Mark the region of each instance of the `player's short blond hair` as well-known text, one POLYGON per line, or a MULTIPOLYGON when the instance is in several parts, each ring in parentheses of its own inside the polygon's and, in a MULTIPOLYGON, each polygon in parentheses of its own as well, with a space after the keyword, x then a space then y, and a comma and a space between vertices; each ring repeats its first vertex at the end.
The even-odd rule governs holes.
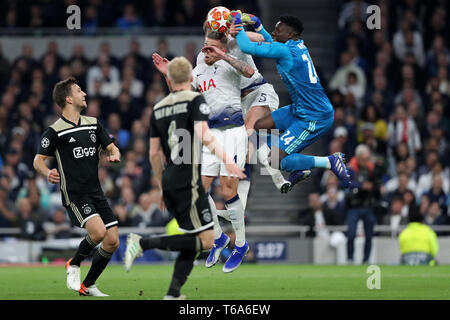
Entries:
POLYGON ((184 57, 176 57, 169 62, 167 69, 167 74, 170 80, 175 84, 179 84, 183 83, 190 82, 192 70, 192 64, 184 57))

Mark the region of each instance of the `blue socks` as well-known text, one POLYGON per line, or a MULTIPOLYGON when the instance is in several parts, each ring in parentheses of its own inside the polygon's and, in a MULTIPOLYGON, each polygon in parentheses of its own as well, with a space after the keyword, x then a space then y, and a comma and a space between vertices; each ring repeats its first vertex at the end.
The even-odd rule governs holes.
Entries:
POLYGON ((292 154, 288 155, 281 160, 280 164, 282 170, 290 172, 294 171, 303 170, 308 170, 312 168, 330 168, 330 163, 327 157, 318 157, 305 155, 297 153, 292 154))

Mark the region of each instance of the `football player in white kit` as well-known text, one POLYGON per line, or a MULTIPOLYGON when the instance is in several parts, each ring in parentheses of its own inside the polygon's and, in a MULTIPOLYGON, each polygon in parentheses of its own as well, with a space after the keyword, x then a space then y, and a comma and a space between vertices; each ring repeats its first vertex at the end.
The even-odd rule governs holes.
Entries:
MULTIPOLYGON (((255 71, 250 65, 237 59, 226 53, 228 40, 225 34, 207 31, 205 38, 205 45, 203 49, 204 57, 192 72, 192 86, 203 94, 211 110, 210 111, 208 124, 216 139, 221 143, 225 152, 233 158, 239 167, 244 168, 248 149, 248 141, 241 104, 241 75, 251 78, 255 71)), ((223 272, 233 272, 241 263, 243 258, 250 248, 245 238, 244 205, 238 193, 239 178, 229 176, 224 164, 217 160, 209 149, 203 148, 201 173, 204 190, 208 190, 215 177, 220 176, 220 182, 227 209, 223 214, 226 219, 230 221, 236 234, 235 246, 232 253, 223 266, 223 272)), ((218 260, 221 252, 228 244, 230 239, 221 229, 214 203, 210 197, 210 204, 214 219, 215 243, 206 262, 207 267, 213 266, 218 260)), ((153 54, 153 61, 158 70, 165 75, 165 65, 169 62, 157 54, 153 54)))

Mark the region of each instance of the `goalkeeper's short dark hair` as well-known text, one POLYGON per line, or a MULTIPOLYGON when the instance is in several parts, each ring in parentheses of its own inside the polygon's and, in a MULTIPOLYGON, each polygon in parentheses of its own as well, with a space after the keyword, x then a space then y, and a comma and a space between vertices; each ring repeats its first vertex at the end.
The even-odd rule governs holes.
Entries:
POLYGON ((304 29, 303 24, 297 17, 288 15, 284 15, 279 18, 279 21, 287 25, 293 29, 299 36, 301 35, 304 29))

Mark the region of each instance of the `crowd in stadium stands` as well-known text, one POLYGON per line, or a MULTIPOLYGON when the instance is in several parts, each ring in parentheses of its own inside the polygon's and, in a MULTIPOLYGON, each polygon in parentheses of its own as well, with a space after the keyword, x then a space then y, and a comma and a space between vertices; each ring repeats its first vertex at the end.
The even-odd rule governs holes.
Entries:
POLYGON ((197 27, 201 24, 209 9, 216 6, 223 5, 231 9, 240 9, 245 12, 250 9, 254 14, 259 14, 257 0, 229 0, 225 1, 219 0, 151 0, 147 1, 127 0, 37 0, 18 0, 14 1, 0 1, 0 26, 5 33, 12 32, 17 28, 32 28, 35 32, 42 28, 56 27, 60 28, 66 26, 66 8, 71 5, 79 5, 82 14, 81 33, 90 35, 99 32, 99 28, 118 28, 119 31, 138 32, 147 27, 197 27))
MULTIPOLYGON (((348 222, 348 213, 361 207, 373 209, 373 223, 391 225, 394 229, 408 222, 408 213, 414 211, 424 215, 426 223, 432 225, 450 224, 449 214, 450 98, 450 8, 447 1, 442 6, 439 1, 377 1, 381 8, 381 30, 367 30, 365 23, 367 2, 361 1, 342 1, 338 19, 338 36, 336 48, 336 70, 330 79, 323 79, 335 112, 335 122, 325 138, 330 153, 341 151, 345 153, 354 178, 361 177, 360 187, 368 196, 359 198, 341 188, 336 177, 326 171, 315 176, 316 192, 309 194, 309 207, 300 213, 298 223, 314 226, 341 225, 348 222), (362 144, 369 148, 356 148, 362 144)), ((122 58, 116 57, 107 42, 102 43, 96 59, 91 61, 85 57, 83 45, 75 45, 69 60, 60 56, 56 42, 50 42, 46 52, 38 59, 34 58, 32 45, 24 45, 22 54, 13 61, 9 61, 0 53, 0 228, 20 227, 23 238, 34 239, 69 237, 72 231, 62 208, 59 188, 34 173, 32 163, 42 131, 60 115, 61 110, 53 102, 51 96, 54 83, 71 75, 75 76, 88 95, 87 115, 97 117, 114 137, 123 157, 120 164, 110 164, 102 157, 99 175, 103 190, 111 202, 120 226, 163 226, 172 218, 158 208, 160 195, 155 190, 156 183, 148 159, 149 121, 153 106, 168 92, 164 79, 154 69, 150 59, 141 53, 139 41, 131 41, 128 55, 122 58)), ((1 29, 21 27, 51 27, 65 25, 56 13, 57 6, 80 5, 84 15, 82 31, 94 34, 98 27, 132 28, 136 27, 198 25, 209 8, 220 5, 222 1, 156 0, 145 2, 91 0, 87 1, 35 1, 28 11, 18 10, 21 0, 0 3, 1 29)), ((162 37, 158 44, 158 53, 170 59, 173 55, 162 37)), ((185 54, 194 64, 197 50, 194 43, 188 43, 185 54)), ((245 11, 258 12, 253 1, 239 1, 245 11)), ((219 198, 217 208, 224 207, 219 198)))
POLYGON ((318 227, 325 225, 352 224, 351 210, 357 207, 371 210, 366 221, 361 213, 366 234, 372 219, 378 224, 390 225, 393 231, 408 223, 408 215, 419 211, 425 218, 424 222, 430 225, 449 225, 450 181, 450 81, 450 3, 446 1, 417 1, 413 0, 395 1, 381 0, 369 3, 364 1, 342 1, 338 17, 339 28, 336 47, 336 70, 328 82, 328 93, 335 110, 335 122, 326 139, 330 153, 345 152, 350 172, 368 171, 371 183, 365 178, 360 181, 357 195, 352 191, 345 194, 334 177, 326 172, 316 179, 317 193, 309 195, 309 208, 299 214, 300 223, 318 227), (381 29, 369 30, 366 26, 366 10, 369 4, 377 4, 381 10, 381 29), (367 156, 356 154, 357 147, 362 144, 370 148, 367 156), (354 199, 365 190, 367 203, 362 204, 354 199))

